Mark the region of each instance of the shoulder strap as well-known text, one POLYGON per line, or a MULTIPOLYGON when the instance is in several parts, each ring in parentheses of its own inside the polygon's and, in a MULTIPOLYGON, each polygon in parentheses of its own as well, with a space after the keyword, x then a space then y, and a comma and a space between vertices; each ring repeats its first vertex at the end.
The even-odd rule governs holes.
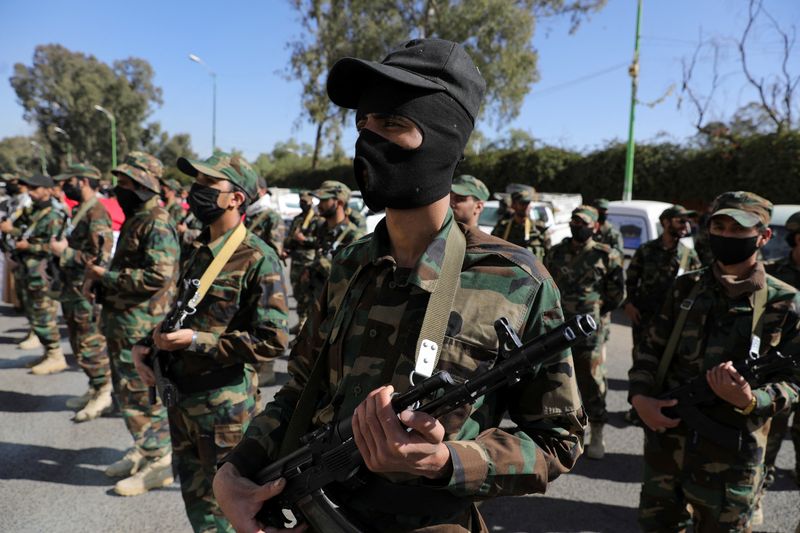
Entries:
POLYGON ((211 263, 206 269, 200 279, 198 289, 193 297, 189 302, 189 306, 196 308, 203 299, 213 282, 218 276, 222 269, 246 236, 247 231, 243 223, 240 223, 227 238, 225 243, 220 251, 214 258, 211 263))
POLYGON ((430 378, 437 364, 443 344, 447 326, 458 286, 466 248, 466 240, 458 225, 453 221, 447 238, 443 263, 436 286, 429 299, 416 347, 415 373, 430 378))
POLYGON ((48 214, 52 211, 52 207, 47 207, 37 213, 32 219, 28 227, 22 235, 22 240, 27 240, 34 232, 38 223, 48 214))
POLYGON ((88 212, 98 201, 96 197, 93 197, 87 201, 83 203, 71 221, 73 227, 77 226, 79 222, 83 219, 88 212))
POLYGON ((353 229, 349 224, 340 234, 334 242, 333 244, 333 248, 334 250, 338 248, 338 247, 347 236, 352 232, 353 229))
MULTIPOLYGON (((685 273, 689 260, 690 252, 689 248, 684 246, 682 249, 679 266, 676 276, 678 277, 685 273)), ((681 245, 679 242, 678 246, 680 249, 681 245)))
POLYGON ((251 228, 255 228, 259 226, 266 218, 269 214, 269 210, 265 208, 265 210, 259 213, 253 220, 250 225, 251 228))
POLYGON ((314 211, 313 209, 309 209, 305 217, 301 226, 301 231, 305 231, 309 226, 314 217, 314 211))
POLYGON ((753 308, 753 315, 751 329, 751 341, 750 354, 754 357, 758 357, 760 351, 761 335, 763 327, 763 316, 766 307, 768 295, 768 286, 766 282, 764 286, 751 295, 751 301, 753 308))
POLYGON ((697 280, 693 286, 687 298, 680 304, 680 312, 676 320, 664 351, 660 360, 655 379, 655 395, 660 394, 666 374, 683 331, 687 317, 702 287, 700 280, 697 280))
POLYGON ((508 240, 513 222, 513 218, 508 218, 503 237, 504 240, 508 240))
POLYGON ((524 228, 524 240, 526 244, 528 242, 530 238, 531 222, 530 218, 526 217, 525 219, 524 228))

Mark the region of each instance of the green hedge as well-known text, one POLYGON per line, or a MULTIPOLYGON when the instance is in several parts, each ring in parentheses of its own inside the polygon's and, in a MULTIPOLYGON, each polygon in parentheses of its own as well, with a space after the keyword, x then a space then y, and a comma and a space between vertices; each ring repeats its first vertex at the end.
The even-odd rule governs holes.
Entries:
MULTIPOLYGON (((778 203, 800 203, 800 131, 782 134, 757 135, 702 148, 666 143, 637 145, 635 156, 634 198, 658 200, 680 203, 694 207, 703 207, 722 191, 743 189, 758 193, 778 203)), ((467 156, 456 172, 472 174, 483 180, 492 191, 502 191, 508 183, 516 182, 530 184, 542 191, 553 192, 581 193, 587 199, 602 196, 612 199, 621 198, 624 172, 625 144, 617 143, 586 154, 553 147, 546 147, 524 150, 495 150, 467 156)), ((296 171, 280 176, 273 176, 271 182, 278 186, 305 188, 314 188, 327 179, 338 179, 355 188, 351 165, 345 164, 309 171, 296 171)))

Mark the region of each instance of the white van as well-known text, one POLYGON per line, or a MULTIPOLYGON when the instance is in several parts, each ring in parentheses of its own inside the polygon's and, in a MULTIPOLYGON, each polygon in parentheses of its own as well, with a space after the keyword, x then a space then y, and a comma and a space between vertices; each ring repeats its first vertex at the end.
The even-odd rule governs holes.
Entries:
POLYGON ((762 258, 767 261, 783 258, 789 254, 790 248, 786 240, 787 231, 785 225, 789 217, 800 210, 800 204, 778 204, 773 206, 773 210, 770 227, 773 229, 773 235, 771 239, 762 250, 762 258))
MULTIPOLYGON (((673 205, 665 202, 646 200, 633 200, 629 201, 610 201, 607 217, 609 221, 622 235, 624 243, 624 253, 629 259, 641 245, 660 236, 663 231, 659 218, 662 212, 673 205)), ((690 248, 694 247, 692 237, 686 237, 680 241, 690 248)))

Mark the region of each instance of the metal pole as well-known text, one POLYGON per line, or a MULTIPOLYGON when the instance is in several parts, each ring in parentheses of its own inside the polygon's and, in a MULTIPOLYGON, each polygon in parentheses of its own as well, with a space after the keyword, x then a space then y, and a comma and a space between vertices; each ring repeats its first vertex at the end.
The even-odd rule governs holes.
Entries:
POLYGON ((633 177, 635 144, 634 141, 634 131, 635 109, 637 101, 638 75, 639 73, 639 53, 640 25, 642 4, 642 0, 638 0, 637 5, 635 42, 633 61, 629 69, 629 74, 631 77, 631 98, 627 148, 625 166, 624 184, 623 193, 623 200, 628 201, 632 200, 633 177))
POLYGON ((112 156, 112 168, 117 168, 117 157, 116 134, 116 121, 114 115, 109 116, 111 123, 111 134, 112 156))
POLYGON ((216 150, 216 91, 216 74, 212 72, 211 74, 212 78, 213 91, 212 114, 212 155, 216 150))

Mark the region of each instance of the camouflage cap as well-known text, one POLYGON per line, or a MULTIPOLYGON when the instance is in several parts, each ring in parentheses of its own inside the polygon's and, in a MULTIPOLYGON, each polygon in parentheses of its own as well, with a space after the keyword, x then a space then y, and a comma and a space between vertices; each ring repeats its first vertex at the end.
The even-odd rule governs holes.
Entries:
POLYGON ((736 222, 745 227, 753 227, 760 224, 764 226, 769 225, 773 208, 773 204, 764 198, 754 193, 746 191, 730 191, 721 194, 715 198, 711 208, 712 213, 710 219, 719 215, 727 215, 734 219, 736 222))
POLYGON ((521 191, 516 191, 511 194, 511 198, 512 202, 517 202, 528 203, 533 200, 533 193, 529 190, 519 190, 521 191))
POLYGON ((256 199, 257 195, 258 176, 252 168, 241 156, 222 152, 215 152, 212 156, 204 160, 193 160, 182 157, 178 159, 177 166, 180 171, 195 178, 201 173, 213 178, 229 181, 244 192, 250 200, 256 199))
POLYGON ((312 202, 313 198, 313 195, 311 191, 304 190, 299 193, 299 199, 302 201, 312 202))
POLYGON ((181 185, 176 179, 172 178, 162 181, 162 182, 164 186, 173 191, 178 192, 182 190, 182 186, 181 185))
POLYGON ((490 196, 489 190, 483 182, 475 177, 470 175, 461 175, 454 178, 451 189, 453 193, 463 196, 472 196, 479 200, 484 201, 488 200, 490 196))
POLYGON ((98 180, 102 179, 102 174, 98 168, 92 165, 84 163, 74 163, 69 165, 66 172, 57 175, 52 178, 56 181, 63 181, 73 177, 80 177, 98 180))
POLYGON ((598 210, 608 210, 609 206, 609 200, 605 198, 598 198, 593 201, 591 205, 597 209, 598 210))
POLYGON ((349 200, 351 192, 350 188, 338 181, 332 180, 325 180, 317 190, 311 193, 322 201, 329 198, 336 198, 346 203, 349 200))
POLYGON ((163 176, 163 164, 159 159, 147 153, 139 151, 132 151, 127 155, 125 163, 138 167, 149 172, 153 176, 160 180, 163 176))
POLYGON ((4 181, 7 182, 17 180, 19 179, 19 175, 14 173, 3 173, 1 174, 0 175, 0 181, 4 181))
POLYGON ((698 213, 692 210, 688 210, 684 207, 680 205, 676 204, 668 208, 663 211, 658 219, 672 218, 689 217, 694 216, 698 213))
POLYGON ((796 233, 800 232, 800 211, 791 215, 787 220, 785 226, 786 230, 790 233, 796 233))
POLYGON ((583 221, 587 224, 595 224, 598 220, 599 214, 596 208, 592 206, 586 205, 581 205, 572 211, 572 217, 576 217, 583 221))

